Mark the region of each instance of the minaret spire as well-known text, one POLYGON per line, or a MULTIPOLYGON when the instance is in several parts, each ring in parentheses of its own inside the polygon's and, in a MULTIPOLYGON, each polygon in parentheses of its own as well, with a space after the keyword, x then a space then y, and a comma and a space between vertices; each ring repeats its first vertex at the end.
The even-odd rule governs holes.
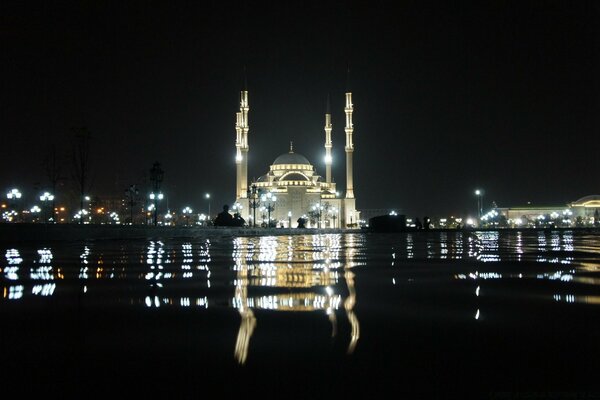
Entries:
POLYGON ((325 154, 326 176, 326 182, 331 184, 331 175, 332 155, 331 157, 332 143, 331 135, 332 129, 331 119, 330 102, 329 93, 327 99, 325 119, 325 128, 324 126, 325 133, 325 154))
POLYGON ((345 148, 346 156, 346 199, 354 199, 353 184, 353 165, 352 161, 354 148, 353 145, 353 125, 352 116, 353 112, 352 95, 351 91, 347 91, 345 95, 346 99, 345 113, 346 115, 346 125, 345 129, 346 137, 346 144, 345 148))
MULTIPOLYGON (((247 157, 249 148, 248 143, 248 135, 249 129, 248 116, 249 108, 247 87, 245 86, 240 95, 240 111, 236 113, 236 168, 237 172, 236 181, 236 198, 246 198, 248 186, 247 181, 247 157)), ((245 67, 244 70, 244 85, 246 85, 245 73, 245 67)))

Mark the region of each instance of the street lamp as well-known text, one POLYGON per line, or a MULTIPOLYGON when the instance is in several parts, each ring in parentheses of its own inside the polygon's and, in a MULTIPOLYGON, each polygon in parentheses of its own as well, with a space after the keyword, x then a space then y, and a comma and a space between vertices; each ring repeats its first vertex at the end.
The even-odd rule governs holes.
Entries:
POLYGON ((189 226, 189 216, 192 212, 192 209, 189 207, 185 207, 182 211, 186 219, 186 226, 189 226))
POLYGON ((317 227, 320 228, 322 227, 321 218, 322 220, 322 207, 320 201, 318 202, 320 203, 314 204, 316 205, 312 207, 312 211, 318 211, 318 216, 317 227))
POLYGON ((206 193, 205 196, 208 202, 208 212, 207 216, 208 220, 210 220, 211 212, 211 203, 210 199, 211 197, 209 193, 206 193))
MULTIPOLYGON (((14 188, 7 193, 7 199, 10 200, 10 203, 13 203, 14 206, 17 207, 18 201, 22 196, 21 192, 18 189, 14 188)), ((17 220, 21 219, 20 218, 20 210, 17 210, 17 220)))
POLYGON ((205 225, 207 220, 207 216, 203 213, 202 212, 199 216, 199 224, 201 225, 205 225))
POLYGON ((30 210, 31 214, 33 214, 32 222, 34 222, 36 214, 37 214, 42 210, 36 205, 34 205, 30 210))
POLYGON ((248 189, 247 192, 247 196, 249 200, 249 205, 253 210, 253 226, 256 227, 256 208, 259 206, 258 191, 256 184, 252 184, 248 189))
POLYGON ((242 212, 243 207, 239 202, 235 202, 237 203, 234 203, 232 209, 233 207, 234 215, 239 213, 240 217, 242 212))
POLYGON ((154 225, 157 226, 157 200, 161 200, 163 197, 162 193, 160 193, 160 189, 162 182, 164 178, 164 172, 161 167, 159 162, 155 162, 152 167, 150 171, 150 180, 152 183, 152 188, 153 192, 151 194, 151 199, 154 203, 154 225))
POLYGON ((47 204, 48 201, 53 201, 54 199, 54 195, 53 195, 48 192, 44 192, 40 197, 40 201, 42 201, 44 212, 44 221, 46 222, 48 221, 48 217, 46 215, 46 211, 48 207, 47 204))
POLYGON ((335 206, 334 208, 333 206, 332 211, 333 226, 334 230, 336 227, 337 229, 336 222, 338 210, 335 206))
POLYGON ((152 202, 153 202, 152 207, 153 212, 154 210, 153 222, 156 227, 157 224, 157 211, 158 207, 157 202, 158 200, 162 200, 165 196, 161 193, 150 193, 149 197, 152 202))
POLYGON ((265 205, 265 209, 267 210, 268 214, 268 225, 266 226, 270 227, 271 225, 271 218, 270 216, 272 211, 274 211, 275 206, 274 202, 275 203, 277 199, 277 197, 270 192, 268 192, 268 193, 261 196, 261 201, 266 204, 265 205))
POLYGON ((482 215, 482 201, 483 191, 479 189, 475 190, 475 195, 477 196, 478 218, 480 219, 482 215))
POLYGON ((165 220, 164 225, 170 225, 171 217, 172 219, 172 215, 170 211, 171 210, 167 210, 167 214, 166 212, 164 219, 165 220))

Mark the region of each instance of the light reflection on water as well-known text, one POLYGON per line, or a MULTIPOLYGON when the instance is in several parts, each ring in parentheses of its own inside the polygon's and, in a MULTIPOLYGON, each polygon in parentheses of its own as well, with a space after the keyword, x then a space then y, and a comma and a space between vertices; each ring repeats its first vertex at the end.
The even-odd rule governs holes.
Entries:
POLYGON ((552 288, 529 285, 527 291, 513 295, 537 296, 552 304, 600 304, 599 284, 600 246, 594 235, 570 231, 542 232, 456 232, 409 233, 394 235, 334 234, 220 238, 195 240, 168 239, 162 240, 75 243, 2 248, 4 259, 0 267, 0 282, 3 288, 0 308, 14 307, 27 302, 35 306, 40 299, 77 293, 94 305, 115 305, 158 310, 166 307, 208 309, 212 307, 236 309, 240 319, 233 357, 242 365, 248 360, 251 341, 259 328, 256 313, 310 313, 329 321, 331 337, 344 341, 347 353, 352 354, 358 345, 361 334, 360 313, 356 309, 359 300, 368 301, 367 292, 360 294, 360 280, 390 282, 396 288, 408 283, 422 286, 432 276, 450 287, 457 282, 474 282, 466 289, 476 300, 464 314, 480 323, 491 317, 479 299, 487 294, 492 282, 511 282, 515 280, 552 283, 552 288), (443 268, 434 271, 427 268, 434 263, 443 268))

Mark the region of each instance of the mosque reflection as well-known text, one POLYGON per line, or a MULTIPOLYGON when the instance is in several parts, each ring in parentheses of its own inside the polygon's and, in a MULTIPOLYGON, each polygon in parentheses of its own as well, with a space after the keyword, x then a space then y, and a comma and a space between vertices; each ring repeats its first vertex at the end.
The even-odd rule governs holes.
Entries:
POLYGON ((309 317, 324 318, 330 326, 324 334, 339 338, 350 353, 354 352, 360 337, 360 324, 355 311, 357 297, 354 272, 359 265, 364 275, 392 274, 391 284, 401 286, 402 278, 414 285, 420 272, 427 272, 428 261, 442 260, 451 281, 475 299, 468 316, 480 320, 489 316, 489 309, 480 308, 480 297, 502 287, 511 288, 521 281, 524 296, 534 295, 551 303, 600 304, 596 288, 600 286, 600 249, 596 236, 568 231, 546 232, 457 232, 449 233, 370 236, 363 234, 333 234, 222 238, 218 239, 93 242, 48 246, 24 245, 18 248, 2 248, 4 258, 0 266, 0 312, 19 305, 38 306, 46 299, 59 296, 82 307, 89 305, 130 307, 191 309, 206 310, 210 307, 223 308, 240 320, 233 356, 240 365, 247 362, 253 336, 260 332, 261 326, 257 316, 274 316, 276 323, 281 313, 311 313, 309 317), (407 265, 416 267, 405 270, 407 265))
POLYGON ((311 237, 282 237, 238 238, 234 240, 233 262, 236 273, 235 292, 232 304, 240 312, 241 321, 235 348, 235 358, 241 365, 246 362, 251 338, 257 326, 257 320, 253 310, 269 310, 277 312, 317 312, 328 318, 332 326, 331 335, 335 337, 337 333, 337 314, 342 307, 351 328, 348 353, 353 353, 360 336, 360 325, 354 310, 356 302, 356 293, 352 268, 355 249, 352 245, 345 246, 345 263, 340 262, 340 247, 341 234, 334 235, 318 235, 311 237), (251 288, 260 288, 287 289, 286 293, 280 293, 249 295, 251 288), (301 241, 308 238, 312 239, 310 243, 301 241))
POLYGON ((141 306, 154 309, 167 307, 208 309, 210 305, 223 306, 223 291, 232 293, 225 304, 238 310, 241 319, 234 356, 241 365, 246 361, 251 338, 258 324, 254 310, 267 310, 275 312, 311 312, 321 314, 331 322, 331 335, 338 335, 337 320, 339 313, 344 313, 351 326, 348 352, 353 353, 359 338, 359 323, 354 311, 356 296, 352 267, 358 264, 353 260, 357 250, 355 235, 327 235, 305 236, 240 237, 228 242, 220 242, 218 250, 214 251, 209 239, 190 242, 152 240, 135 244, 128 243, 117 249, 102 243, 89 243, 75 249, 30 248, 5 250, 3 264, 0 268, 0 282, 4 288, 1 300, 13 304, 23 302, 29 303, 42 296, 72 296, 77 293, 77 302, 82 306, 93 304, 129 306, 141 306), (213 269, 219 273, 217 280, 211 284, 213 269), (210 252, 214 252, 219 260, 214 260, 210 252), (216 291, 209 290, 214 284, 216 291))

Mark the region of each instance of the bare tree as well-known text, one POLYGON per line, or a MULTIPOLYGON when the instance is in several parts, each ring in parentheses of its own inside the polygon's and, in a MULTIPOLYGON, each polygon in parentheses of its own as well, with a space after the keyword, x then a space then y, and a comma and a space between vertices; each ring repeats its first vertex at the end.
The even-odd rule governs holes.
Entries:
POLYGON ((86 127, 82 127, 73 129, 72 167, 72 178, 80 200, 80 211, 84 209, 84 201, 86 192, 90 190, 92 182, 91 171, 91 148, 90 144, 91 140, 91 135, 89 131, 86 127))

